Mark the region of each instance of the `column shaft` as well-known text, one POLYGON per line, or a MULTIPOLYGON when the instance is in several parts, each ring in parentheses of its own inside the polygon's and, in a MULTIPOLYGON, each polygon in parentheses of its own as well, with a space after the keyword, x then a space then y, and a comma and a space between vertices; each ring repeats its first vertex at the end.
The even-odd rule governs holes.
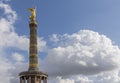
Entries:
POLYGON ((39 83, 41 83, 41 76, 39 79, 39 83))
POLYGON ((26 77, 24 77, 24 83, 26 83, 26 77))
POLYGON ((29 83, 29 77, 27 80, 27 83, 29 83))
POLYGON ((22 77, 20 77, 20 83, 22 83, 22 77))
POLYGON ((47 83, 47 78, 44 77, 44 78, 43 82, 46 83, 47 83))
POLYGON ((30 30, 30 41, 29 54, 29 71, 38 71, 38 55, 37 42, 37 24, 34 22, 29 24, 30 30))
POLYGON ((37 77, 36 79, 36 75, 34 80, 35 82, 36 83, 37 77))
POLYGON ((31 77, 27 78, 29 79, 29 83, 31 83, 31 77))

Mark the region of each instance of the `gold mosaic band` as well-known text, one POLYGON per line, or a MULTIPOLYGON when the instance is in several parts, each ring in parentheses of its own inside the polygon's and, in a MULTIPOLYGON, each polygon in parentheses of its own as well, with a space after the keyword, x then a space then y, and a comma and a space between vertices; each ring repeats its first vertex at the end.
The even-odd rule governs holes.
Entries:
POLYGON ((35 68, 38 67, 38 64, 29 64, 29 67, 35 68))
POLYGON ((36 56, 38 59, 38 54, 30 54, 30 56, 36 56))
POLYGON ((37 35, 32 33, 30 37, 37 37, 37 35))
POLYGON ((31 42, 30 47, 37 47, 37 44, 32 44, 31 42))

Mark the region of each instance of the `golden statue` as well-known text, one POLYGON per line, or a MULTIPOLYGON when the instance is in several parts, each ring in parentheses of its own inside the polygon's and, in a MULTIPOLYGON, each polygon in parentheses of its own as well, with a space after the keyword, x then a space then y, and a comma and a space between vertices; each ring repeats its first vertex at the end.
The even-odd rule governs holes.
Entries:
POLYGON ((36 13, 36 9, 34 8, 28 8, 29 12, 31 12, 30 20, 33 21, 35 21, 36 13))

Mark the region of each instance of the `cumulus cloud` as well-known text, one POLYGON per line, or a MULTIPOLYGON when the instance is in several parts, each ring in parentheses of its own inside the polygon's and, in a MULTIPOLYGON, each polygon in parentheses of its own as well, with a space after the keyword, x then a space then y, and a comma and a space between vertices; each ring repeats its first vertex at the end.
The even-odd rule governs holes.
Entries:
POLYGON ((68 78, 64 78, 62 77, 58 76, 55 78, 49 78, 48 82, 49 80, 49 83, 93 83, 93 81, 88 79, 88 77, 82 76, 72 76, 68 78))
POLYGON ((51 83, 62 83, 63 80, 63 83, 65 82, 72 83, 120 83, 120 79, 118 69, 117 71, 115 70, 113 71, 105 72, 99 73, 101 74, 87 76, 81 75, 73 76, 65 78, 67 77, 63 78, 65 77, 61 77, 49 78, 48 82, 51 83))
POLYGON ((5 58, 1 57, 3 58, 0 58, 0 65, 1 63, 0 68, 0 78, 1 82, 8 83, 10 83, 10 80, 14 77, 10 74, 12 73, 8 71, 14 69, 14 67, 10 61, 4 57, 5 58))
POLYGON ((97 32, 92 31, 88 30, 81 30, 80 32, 74 33, 70 35, 69 34, 59 35, 56 38, 60 41, 55 41, 56 45, 55 47, 49 50, 48 55, 43 63, 46 66, 43 66, 43 70, 44 69, 51 75, 59 76, 70 75, 79 75, 77 74, 90 75, 97 74, 106 71, 112 71, 110 70, 118 69, 120 64, 119 65, 120 57, 120 50, 118 47, 118 46, 112 44, 112 42, 109 38, 104 35, 102 35, 97 32), (49 66, 49 70, 48 68, 49 66))
POLYGON ((115 71, 117 70, 113 71, 102 73, 93 77, 95 78, 93 81, 93 83, 120 83, 120 78, 118 69, 117 71, 115 71))
POLYGON ((68 79, 70 78, 64 79, 61 77, 57 77, 55 78, 53 80, 53 78, 48 82, 51 83, 75 83, 73 79, 68 79))

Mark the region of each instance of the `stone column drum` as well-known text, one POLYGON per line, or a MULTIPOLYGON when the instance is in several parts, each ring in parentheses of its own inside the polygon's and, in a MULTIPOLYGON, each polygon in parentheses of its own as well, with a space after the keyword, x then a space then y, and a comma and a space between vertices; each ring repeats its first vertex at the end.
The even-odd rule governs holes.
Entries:
POLYGON ((27 71, 38 71, 39 70, 38 67, 38 57, 37 44, 37 22, 30 22, 29 26, 30 28, 30 42, 29 55, 29 70, 27 71))

